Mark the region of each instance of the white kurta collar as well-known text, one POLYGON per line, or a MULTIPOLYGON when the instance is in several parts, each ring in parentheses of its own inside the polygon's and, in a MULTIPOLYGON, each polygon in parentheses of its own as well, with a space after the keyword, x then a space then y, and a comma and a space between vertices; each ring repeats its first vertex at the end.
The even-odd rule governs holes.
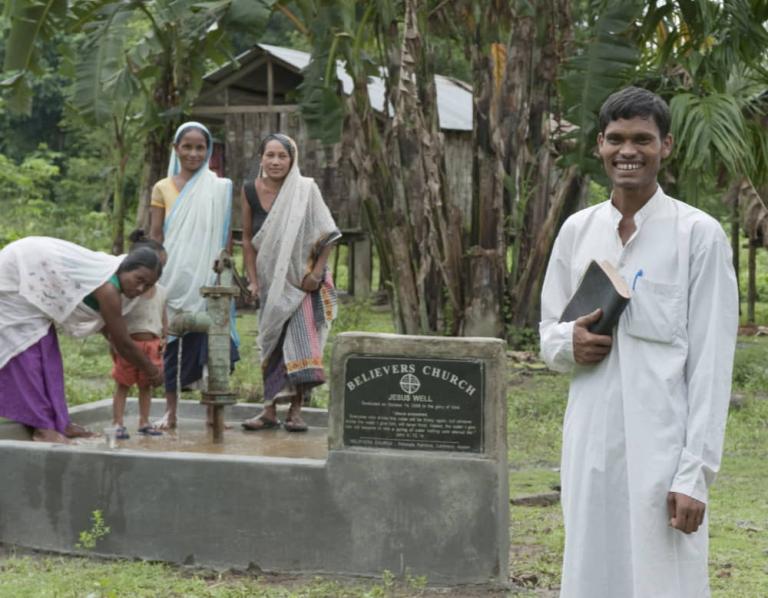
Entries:
POLYGON ((639 229, 644 221, 646 220, 660 208, 665 194, 659 185, 653 195, 640 210, 637 211, 634 216, 635 225, 639 229))
MULTIPOLYGON (((636 232, 640 230, 644 221, 645 221, 661 207, 665 194, 660 186, 661 185, 657 185, 656 191, 641 209, 634 214, 634 221, 636 228, 636 232)), ((615 228, 617 228, 623 216, 613 203, 612 196, 608 202, 610 219, 615 228)))
MULTIPOLYGON (((636 212, 634 216, 635 223, 639 226, 639 223, 648 218, 652 213, 656 211, 662 202, 662 199, 665 195, 660 185, 657 185, 656 191, 641 209, 636 212)), ((613 203, 613 194, 610 195, 609 202, 611 214, 611 219, 617 223, 622 219, 622 214, 613 203)))

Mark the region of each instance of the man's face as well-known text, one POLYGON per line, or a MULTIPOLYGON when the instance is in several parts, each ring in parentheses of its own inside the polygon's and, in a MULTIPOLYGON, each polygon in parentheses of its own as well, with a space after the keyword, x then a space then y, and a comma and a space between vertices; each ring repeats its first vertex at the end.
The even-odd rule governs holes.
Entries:
POLYGON ((615 189, 637 192, 647 192, 649 196, 655 192, 657 175, 660 169, 662 159, 668 157, 672 148, 672 138, 669 134, 662 140, 658 127, 652 117, 634 117, 630 119, 620 119, 610 122, 603 133, 598 134, 598 148, 607 174, 611 180, 615 189))

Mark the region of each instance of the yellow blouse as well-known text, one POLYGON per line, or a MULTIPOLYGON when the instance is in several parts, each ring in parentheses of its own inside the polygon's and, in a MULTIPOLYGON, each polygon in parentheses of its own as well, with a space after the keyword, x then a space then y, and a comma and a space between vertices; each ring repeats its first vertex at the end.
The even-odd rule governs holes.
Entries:
POLYGON ((170 213, 176 200, 180 193, 170 176, 159 181, 153 186, 150 205, 153 207, 159 207, 164 209, 166 218, 170 213))

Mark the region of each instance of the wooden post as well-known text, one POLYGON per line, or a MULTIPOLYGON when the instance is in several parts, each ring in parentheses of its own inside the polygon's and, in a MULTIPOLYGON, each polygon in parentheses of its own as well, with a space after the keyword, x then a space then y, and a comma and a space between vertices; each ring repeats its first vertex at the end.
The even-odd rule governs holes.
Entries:
POLYGON ((748 274, 747 315, 747 324, 755 324, 755 305, 757 297, 756 280, 756 253, 758 245, 756 241, 750 240, 748 247, 748 274))
MULTIPOLYGON (((271 56, 267 55, 267 104, 270 109, 274 103, 274 75, 273 62, 271 56)), ((276 119, 270 115, 271 120, 270 127, 271 130, 278 130, 276 119)))
POLYGON ((333 251, 333 264, 332 273, 334 277, 338 277, 338 267, 340 255, 340 251, 341 243, 335 243, 333 251))

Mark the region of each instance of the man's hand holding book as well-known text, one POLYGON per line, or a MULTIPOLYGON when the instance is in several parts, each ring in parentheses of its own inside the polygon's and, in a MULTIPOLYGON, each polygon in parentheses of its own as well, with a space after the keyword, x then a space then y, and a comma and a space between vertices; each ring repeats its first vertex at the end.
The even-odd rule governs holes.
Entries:
POLYGON ((589 327, 598 321, 602 314, 602 310, 599 308, 588 314, 580 317, 574 321, 573 336, 573 355, 576 363, 582 365, 594 365, 600 362, 610 351, 612 343, 612 337, 608 335, 595 334, 589 331, 589 327))

